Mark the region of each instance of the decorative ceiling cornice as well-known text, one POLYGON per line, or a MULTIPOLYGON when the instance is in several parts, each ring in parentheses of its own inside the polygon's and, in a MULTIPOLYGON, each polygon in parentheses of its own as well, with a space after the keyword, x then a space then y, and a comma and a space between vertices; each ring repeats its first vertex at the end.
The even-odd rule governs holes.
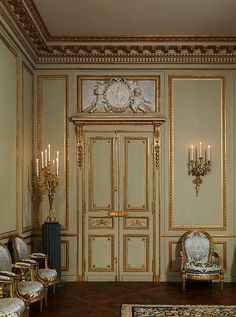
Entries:
POLYGON ((43 22, 32 0, 2 0, 9 13, 30 45, 37 54, 39 63, 133 63, 236 63, 236 36, 231 36, 225 37, 219 36, 215 37, 203 36, 151 36, 119 37, 67 37, 51 36, 43 22))

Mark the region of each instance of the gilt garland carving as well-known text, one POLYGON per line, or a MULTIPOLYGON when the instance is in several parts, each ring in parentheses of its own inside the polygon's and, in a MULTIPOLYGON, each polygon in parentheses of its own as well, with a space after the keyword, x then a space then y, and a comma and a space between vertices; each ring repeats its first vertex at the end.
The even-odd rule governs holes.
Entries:
POLYGON ((10 15, 34 50, 37 54, 39 63, 133 63, 204 63, 209 64, 214 63, 227 63, 231 64, 236 62, 236 36, 230 36, 227 37, 219 36, 212 37, 208 36, 161 36, 107 37, 69 37, 51 36, 45 26, 36 8, 31 0, 3 0, 2 3, 6 8, 10 15), (97 45, 88 44, 96 41, 97 45), (58 44, 51 44, 56 42, 58 44))

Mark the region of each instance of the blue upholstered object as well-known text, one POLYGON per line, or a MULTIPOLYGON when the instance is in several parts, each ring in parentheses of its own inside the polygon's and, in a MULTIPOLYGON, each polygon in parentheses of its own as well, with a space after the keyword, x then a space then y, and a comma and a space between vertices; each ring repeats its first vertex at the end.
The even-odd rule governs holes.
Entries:
POLYGON ((182 237, 181 265, 181 274, 183 285, 183 290, 185 290, 185 281, 189 279, 192 280, 211 280, 220 279, 221 289, 223 291, 224 269, 222 265, 221 255, 213 251, 213 240, 208 232, 202 231, 187 231, 182 237))
POLYGON ((1 298, 0 301, 0 317, 2 312, 3 314, 4 312, 5 316, 20 316, 24 313, 25 309, 25 305, 23 300, 19 298, 1 298))

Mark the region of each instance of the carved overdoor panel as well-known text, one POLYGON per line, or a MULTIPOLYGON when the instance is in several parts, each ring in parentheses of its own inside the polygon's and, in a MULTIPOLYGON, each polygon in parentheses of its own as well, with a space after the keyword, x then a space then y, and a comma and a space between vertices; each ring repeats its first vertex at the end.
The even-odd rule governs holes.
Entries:
POLYGON ((85 152, 82 176, 82 195, 81 218, 83 237, 82 246, 82 275, 84 280, 105 280, 130 281, 134 280, 147 281, 152 281, 155 274, 153 264, 156 256, 156 214, 154 207, 156 203, 155 180, 155 170, 154 135, 152 126, 129 127, 117 129, 116 126, 105 129, 93 126, 83 130, 84 153, 85 152))

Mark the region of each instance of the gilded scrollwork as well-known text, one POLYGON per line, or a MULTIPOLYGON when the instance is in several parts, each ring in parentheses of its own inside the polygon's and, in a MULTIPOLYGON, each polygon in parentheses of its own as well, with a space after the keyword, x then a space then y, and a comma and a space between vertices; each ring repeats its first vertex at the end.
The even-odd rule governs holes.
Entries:
POLYGON ((148 227, 148 218, 140 217, 134 218, 136 217, 128 217, 126 218, 125 219, 125 229, 147 229, 148 227))
POLYGON ((113 228, 113 219, 109 217, 90 217, 89 220, 89 225, 90 229, 102 229, 113 228))

